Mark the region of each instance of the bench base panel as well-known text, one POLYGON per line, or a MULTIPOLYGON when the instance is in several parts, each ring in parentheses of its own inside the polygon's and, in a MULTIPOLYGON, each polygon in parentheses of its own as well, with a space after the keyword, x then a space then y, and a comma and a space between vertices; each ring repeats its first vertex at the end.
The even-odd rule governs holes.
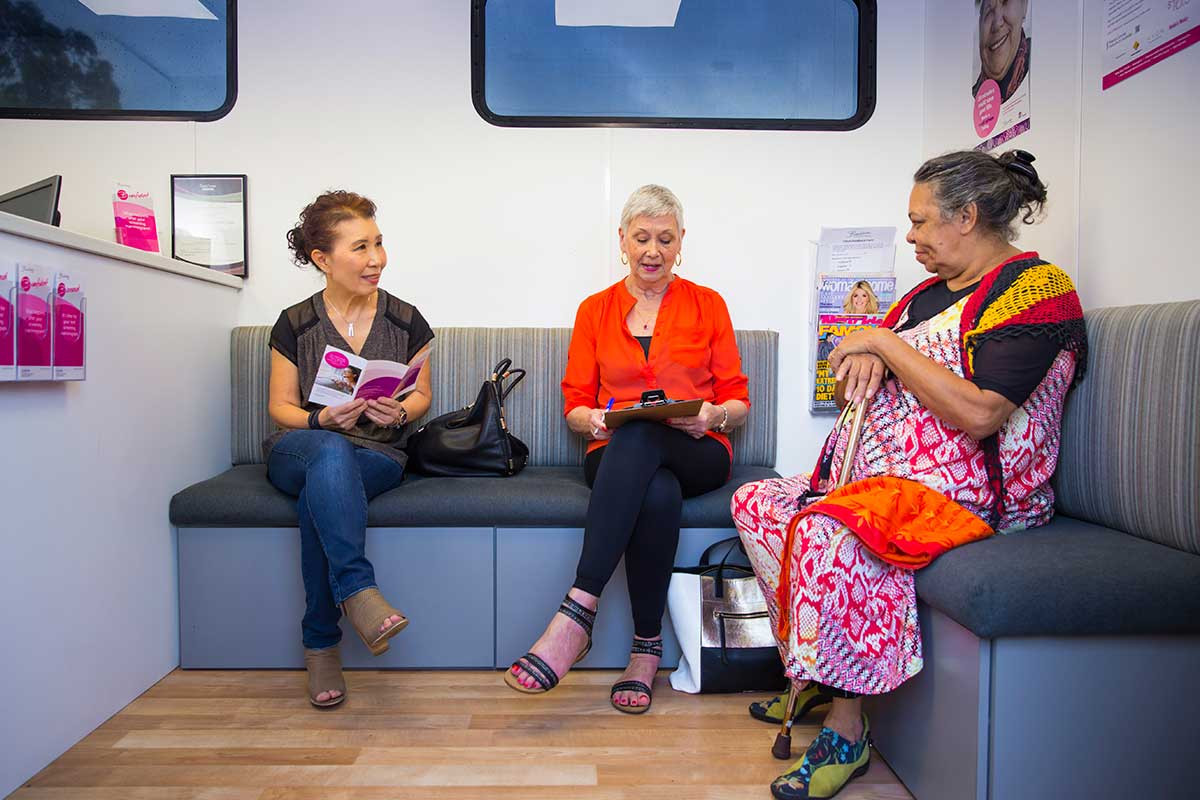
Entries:
MULTIPOLYGON (((392 639, 390 650, 374 658, 344 621, 341 657, 349 668, 505 668, 537 639, 573 581, 584 532, 578 528, 474 528, 367 528, 367 549, 382 593, 411 620, 407 629, 392 639)), ((179 528, 180 664, 182 668, 207 669, 303 668, 299 621, 304 607, 298 530, 293 528, 179 528)), ((622 668, 627 664, 633 629, 624 570, 621 563, 601 598, 592 651, 581 667, 622 668)), ((731 529, 682 529, 675 563, 693 566, 709 543, 737 534, 731 529)), ((667 615, 664 619, 664 667, 674 668, 680 655, 667 615)))
POLYGON ((893 693, 867 701, 877 749, 917 800, 1034 800, 1070 797, 1170 800, 1195 797, 1194 773, 1195 743, 1200 740, 1200 699, 1192 689, 1200 668, 1200 637, 1037 637, 982 640, 941 613, 921 604, 925 665, 922 672, 893 693))

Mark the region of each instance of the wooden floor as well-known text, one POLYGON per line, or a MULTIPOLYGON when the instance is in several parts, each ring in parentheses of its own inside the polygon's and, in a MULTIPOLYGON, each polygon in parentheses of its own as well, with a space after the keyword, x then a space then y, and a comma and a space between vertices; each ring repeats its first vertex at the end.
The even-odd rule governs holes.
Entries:
MULTIPOLYGON (((665 670, 659 675, 653 709, 643 716, 623 715, 608 707, 607 690, 616 672, 577 670, 549 695, 528 697, 507 689, 497 671, 348 671, 349 699, 335 710, 317 711, 305 700, 302 671, 175 671, 26 783, 10 800, 194 800, 238 800, 415 798, 513 800, 557 799, 722 800, 770 797, 768 783, 788 765, 769 755, 776 728, 751 719, 745 709, 752 696, 690 696, 671 691, 665 670)), ((837 800, 895 800, 911 797, 876 753, 867 775, 846 787, 837 800)), ((819 716, 811 716, 793 732, 797 759, 818 729, 819 716)))

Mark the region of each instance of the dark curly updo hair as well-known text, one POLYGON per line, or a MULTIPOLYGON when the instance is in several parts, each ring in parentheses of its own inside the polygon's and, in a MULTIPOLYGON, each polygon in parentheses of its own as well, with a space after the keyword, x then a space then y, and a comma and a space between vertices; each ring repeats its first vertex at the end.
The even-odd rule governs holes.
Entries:
POLYGON ((301 211, 298 224, 287 232, 287 239, 295 264, 300 267, 312 263, 311 253, 315 250, 331 252, 336 226, 347 219, 374 219, 376 214, 376 204, 360 194, 343 190, 332 190, 323 193, 301 211))
POLYGON ((953 152, 927 160, 914 174, 914 182, 931 184, 934 199, 940 209, 943 220, 947 220, 972 203, 976 204, 979 226, 1008 243, 1017 237, 1015 219, 1027 224, 1034 222, 1047 200, 1047 188, 1041 181, 1033 164, 1035 157, 1024 150, 1012 150, 997 156, 977 151, 953 152))

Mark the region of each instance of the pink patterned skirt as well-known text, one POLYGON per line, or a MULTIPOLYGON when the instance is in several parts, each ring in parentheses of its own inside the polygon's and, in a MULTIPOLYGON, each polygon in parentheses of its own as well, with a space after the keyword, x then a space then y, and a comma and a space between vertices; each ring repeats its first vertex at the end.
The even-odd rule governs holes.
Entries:
POLYGON ((868 551, 854 534, 841 523, 825 515, 813 514, 800 520, 791 553, 784 553, 786 530, 810 481, 807 474, 746 484, 735 493, 732 503, 732 517, 757 575, 776 631, 780 612, 775 600, 783 557, 791 557, 790 626, 786 641, 778 642, 786 673, 794 681, 809 680, 857 694, 879 694, 891 691, 921 670, 923 664, 913 573, 883 562, 868 551))

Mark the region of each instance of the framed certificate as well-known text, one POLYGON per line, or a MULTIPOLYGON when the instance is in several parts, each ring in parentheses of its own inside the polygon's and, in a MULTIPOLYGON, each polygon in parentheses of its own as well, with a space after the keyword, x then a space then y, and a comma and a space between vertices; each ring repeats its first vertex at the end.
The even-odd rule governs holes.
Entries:
POLYGON ((245 278, 248 274, 246 239, 247 218, 246 205, 247 175, 179 175, 171 174, 172 235, 172 258, 245 278))

